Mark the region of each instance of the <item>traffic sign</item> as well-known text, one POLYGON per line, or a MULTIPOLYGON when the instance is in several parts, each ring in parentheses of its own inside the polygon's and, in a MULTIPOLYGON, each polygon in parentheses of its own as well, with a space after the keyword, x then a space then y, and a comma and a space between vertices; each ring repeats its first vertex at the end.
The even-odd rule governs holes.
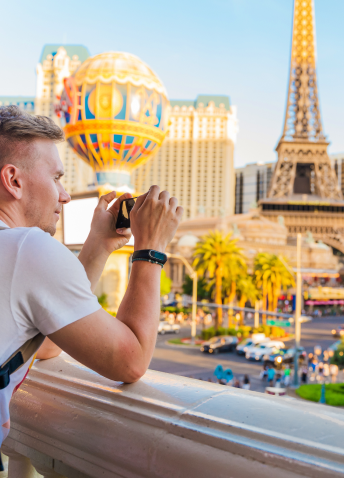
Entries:
POLYGON ((290 327, 291 326, 291 322, 290 321, 276 320, 272 319, 268 319, 267 321, 267 325, 274 326, 286 327, 290 327))

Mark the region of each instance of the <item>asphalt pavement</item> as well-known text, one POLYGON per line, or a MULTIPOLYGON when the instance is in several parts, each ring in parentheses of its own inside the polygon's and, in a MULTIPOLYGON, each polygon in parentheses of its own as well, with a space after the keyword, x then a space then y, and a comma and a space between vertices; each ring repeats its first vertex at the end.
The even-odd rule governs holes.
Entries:
MULTIPOLYGON (((259 376, 262 369, 262 363, 258 363, 246 360, 244 356, 239 356, 234 352, 224 353, 216 355, 205 354, 201 352, 198 347, 170 345, 166 343, 170 338, 181 337, 190 337, 190 327, 182 327, 179 335, 172 334, 158 335, 157 342, 152 361, 149 368, 155 370, 179 375, 197 379, 217 381, 214 375, 215 367, 220 363, 224 369, 230 368, 236 378, 242 381, 245 374, 249 374, 251 385, 251 390, 263 392, 267 386, 266 382, 261 380, 259 376)), ((311 322, 302 324, 301 337, 301 346, 305 347, 307 352, 313 352, 316 345, 320 345, 325 350, 339 338, 332 338, 331 330, 344 322, 344 316, 340 317, 324 317, 320 319, 315 319, 311 322)), ((294 340, 289 340, 285 342, 287 347, 292 347, 294 344, 294 340)), ((290 329, 290 333, 293 333, 293 329, 290 329)))

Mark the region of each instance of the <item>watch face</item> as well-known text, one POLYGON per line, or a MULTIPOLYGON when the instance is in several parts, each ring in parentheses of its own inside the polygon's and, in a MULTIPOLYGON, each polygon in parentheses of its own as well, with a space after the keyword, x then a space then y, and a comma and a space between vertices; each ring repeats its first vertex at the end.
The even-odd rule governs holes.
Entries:
POLYGON ((166 255, 157 251, 150 251, 149 254, 152 258, 157 259, 155 260, 165 261, 166 257, 166 255))

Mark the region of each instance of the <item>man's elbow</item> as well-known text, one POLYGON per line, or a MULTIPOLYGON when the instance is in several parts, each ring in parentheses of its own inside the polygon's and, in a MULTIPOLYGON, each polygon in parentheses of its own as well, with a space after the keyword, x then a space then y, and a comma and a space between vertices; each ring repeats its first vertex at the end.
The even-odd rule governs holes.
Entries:
POLYGON ((123 375, 122 380, 125 383, 134 383, 140 380, 146 372, 148 367, 143 367, 139 364, 128 364, 127 368, 123 371, 123 375))

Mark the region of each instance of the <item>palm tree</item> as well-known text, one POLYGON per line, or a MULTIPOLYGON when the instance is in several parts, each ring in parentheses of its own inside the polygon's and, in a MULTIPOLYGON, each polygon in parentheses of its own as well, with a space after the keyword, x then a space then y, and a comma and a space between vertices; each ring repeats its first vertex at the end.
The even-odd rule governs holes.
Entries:
MULTIPOLYGON (((237 284, 240 279, 247 276, 247 269, 245 257, 240 248, 236 246, 229 258, 226 264, 226 272, 224 284, 227 295, 227 300, 229 305, 232 305, 237 293, 237 284)), ((233 309, 230 307, 228 318, 228 327, 232 326, 233 309)))
MULTIPOLYGON (((258 253, 254 262, 254 268, 256 283, 258 288, 261 288, 263 299, 263 307, 265 307, 268 300, 268 311, 275 311, 277 307, 278 298, 282 290, 286 290, 287 288, 295 286, 294 276, 286 261, 282 256, 266 253, 258 253)), ((263 322, 266 323, 266 316, 264 313, 263 318, 263 322)))
MULTIPOLYGON (((200 275, 206 276, 210 279, 209 288, 213 285, 215 286, 215 303, 222 306, 222 298, 223 280, 229 273, 231 263, 239 256, 244 260, 240 248, 236 245, 237 239, 231 239, 232 233, 225 235, 218 231, 212 231, 203 236, 196 246, 194 254, 195 259, 193 265, 200 275)), ((222 324, 222 309, 220 306, 217 310, 217 314, 216 329, 222 324)))
MULTIPOLYGON (((259 292, 254 281, 253 276, 247 275, 240 278, 237 283, 237 293, 239 301, 239 307, 245 307, 246 301, 250 301, 253 305, 257 299, 258 301, 259 292)), ((240 325, 244 325, 244 311, 241 311, 240 325)))

